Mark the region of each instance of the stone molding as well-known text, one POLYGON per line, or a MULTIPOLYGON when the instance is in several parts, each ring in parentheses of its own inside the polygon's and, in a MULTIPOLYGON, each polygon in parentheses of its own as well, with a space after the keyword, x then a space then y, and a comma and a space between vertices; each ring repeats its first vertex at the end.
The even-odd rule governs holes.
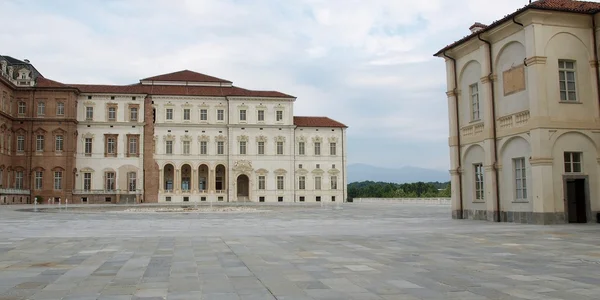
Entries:
POLYGON ((548 57, 542 56, 533 56, 529 58, 526 58, 525 61, 525 66, 529 67, 537 64, 546 64, 547 58, 548 57))

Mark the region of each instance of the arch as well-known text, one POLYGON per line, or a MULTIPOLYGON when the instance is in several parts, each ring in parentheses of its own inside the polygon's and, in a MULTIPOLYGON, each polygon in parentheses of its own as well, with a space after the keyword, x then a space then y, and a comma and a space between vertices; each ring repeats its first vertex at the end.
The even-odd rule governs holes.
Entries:
POLYGON ((500 60, 506 49, 510 47, 514 47, 514 45, 519 45, 523 50, 524 59, 526 58, 525 47, 520 41, 518 41, 514 40, 509 42, 502 46, 500 50, 498 52, 494 60, 494 65, 496 72, 500 71, 502 71, 498 69, 498 64, 500 60))
POLYGON ((227 176, 226 171, 227 173, 225 166, 222 164, 217 164, 215 168, 215 190, 219 191, 223 191, 226 190, 226 174, 227 176))
MULTIPOLYGON (((588 47, 578 36, 572 33, 568 32, 560 31, 562 32, 558 32, 553 35, 548 39, 544 48, 544 52, 546 53, 550 43, 554 42, 554 38, 555 39, 559 36, 565 35, 570 36, 576 39, 584 48, 586 50, 588 59, 590 59, 592 56, 588 47)), ((571 47, 569 48, 573 48, 575 47, 571 47)))
POLYGON ((460 87, 460 81, 461 83, 464 75, 464 73, 467 69, 469 67, 473 64, 475 64, 479 66, 479 70, 481 73, 481 64, 476 60, 471 60, 464 64, 459 73, 458 81, 460 87))
POLYGON ((525 140, 528 144, 530 144, 529 142, 528 135, 526 134, 520 134, 522 135, 518 135, 512 136, 506 139, 501 140, 498 147, 498 152, 500 155, 501 156, 505 149, 507 145, 509 145, 511 142, 512 141, 516 139, 521 139, 525 140))
POLYGON ((577 131, 565 131, 565 132, 558 134, 553 140, 551 149, 554 149, 556 144, 559 140, 562 137, 568 134, 573 134, 582 136, 593 144, 595 148, 598 155, 598 146, 592 137, 587 134, 583 132, 577 131))
POLYGON ((163 168, 162 173, 163 171, 163 183, 160 183, 163 185, 163 189, 168 193, 168 192, 172 192, 174 189, 174 178, 175 168, 173 164, 171 164, 167 163, 163 168))
POLYGON ((172 161, 166 161, 162 166, 161 170, 162 169, 164 169, 167 165, 171 165, 173 168, 176 164, 172 161))
POLYGON ((181 162, 178 166, 178 168, 181 170, 182 169, 184 165, 189 165, 191 168, 193 165, 193 163, 188 161, 185 161, 181 162))
POLYGON ((192 168, 190 164, 186 163, 181 166, 180 171, 180 180, 181 190, 184 192, 190 192, 191 188, 191 180, 192 168))
POLYGON ((472 144, 468 145, 466 149, 463 151, 462 160, 464 163, 466 160, 466 158, 470 152, 475 151, 477 150, 475 149, 480 149, 481 151, 485 153, 485 152, 482 145, 477 143, 476 144, 472 144))
POLYGON ((246 200, 249 196, 249 178, 246 174, 242 174, 237 177, 236 182, 236 194, 239 200, 246 200))
POLYGON ((201 163, 198 167, 198 189, 199 189, 201 193, 207 191, 205 190, 209 190, 208 186, 209 174, 209 168, 208 164, 204 163, 201 163))

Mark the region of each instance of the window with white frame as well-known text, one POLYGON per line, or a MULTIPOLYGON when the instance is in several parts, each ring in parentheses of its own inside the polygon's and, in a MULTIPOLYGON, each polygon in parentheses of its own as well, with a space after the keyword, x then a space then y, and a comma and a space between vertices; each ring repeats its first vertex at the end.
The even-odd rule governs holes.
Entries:
POLYGON ((560 96, 561 101, 577 102, 576 81, 575 72, 576 72, 575 65, 575 61, 567 60, 558 60, 559 74, 560 96))
POLYGON ((18 136, 17 137, 17 152, 24 152, 25 148, 25 136, 21 135, 20 135, 18 136))
POLYGON ((128 189, 131 193, 132 192, 136 191, 137 187, 137 173, 135 172, 129 172, 128 175, 128 189))
POLYGON ((283 190, 284 188, 284 176, 277 176, 277 189, 279 190, 283 190))
POLYGON ((55 171, 54 174, 54 190, 61 190, 62 188, 62 171, 55 171))
POLYGON ((43 187, 43 172, 41 171, 36 171, 35 174, 35 181, 34 186, 35 190, 41 190, 43 187))
POLYGON ((337 150, 336 146, 337 146, 335 142, 331 142, 333 143, 330 143, 330 155, 336 155, 337 151, 335 150, 337 150))
POLYGON ((115 173, 113 172, 106 172, 105 175, 105 190, 110 191, 116 190, 115 189, 115 173))
POLYGON ((260 155, 264 155, 265 153, 265 143, 263 141, 259 141, 258 144, 257 149, 258 147, 258 154, 260 155))
POLYGON ((130 110, 130 121, 137 121, 138 119, 138 108, 136 107, 131 107, 130 110))
POLYGON ((314 145, 314 155, 321 155, 321 150, 320 152, 321 148, 321 143, 319 142, 315 142, 314 145))
POLYGON ((258 177, 258 189, 261 190, 265 190, 266 188, 265 179, 266 181, 265 176, 262 176, 262 175, 258 177))
POLYGON ((63 151, 64 140, 62 135, 59 135, 55 136, 55 151, 59 152, 62 151, 63 151))
POLYGON ((173 109, 169 108, 167 109, 166 110, 166 120, 173 120, 173 109))
POLYGON ((65 106, 63 102, 58 102, 57 105, 56 115, 61 116, 63 116, 65 113, 65 106))
POLYGON ((527 184, 526 173, 525 158, 515 158, 514 161, 515 186, 515 190, 516 200, 522 201, 527 199, 527 184))
POLYGON ((280 141, 278 142, 277 143, 277 155, 283 155, 284 153, 284 143, 280 141))
POLYGON ((87 156, 91 156, 92 154, 92 138, 85 138, 84 147, 84 154, 87 156))
POLYGON ((240 110, 239 113, 239 120, 242 121, 246 121, 246 110, 242 109, 244 110, 240 110))
POLYGON ((87 191, 91 190, 92 176, 92 174, 88 172, 87 172, 83 174, 83 188, 86 192, 87 191))
POLYGON ((43 152, 44 150, 44 135, 37 135, 36 138, 36 151, 39 152, 43 152))
POLYGON ((20 115, 24 115, 26 112, 26 103, 22 101, 18 102, 18 114, 20 115))
POLYGON ((298 145, 298 154, 301 155, 305 155, 305 143, 303 142, 299 142, 298 145))
POLYGON ((319 176, 315 177, 315 190, 321 190, 321 178, 322 177, 319 176))
POLYGON ((278 122, 283 120, 283 111, 279 110, 277 110, 276 113, 276 121, 278 121, 278 122))
POLYGON ((15 174, 15 188, 21 190, 19 189, 23 189, 23 171, 16 171, 15 174))
POLYGON ((116 121, 116 107, 112 106, 108 107, 108 121, 116 121))
POLYGON ((190 153, 190 141, 185 140, 184 142, 183 140, 183 154, 185 155, 189 155, 190 153))
POLYGON ((477 83, 470 85, 470 91, 471 115, 472 119, 470 120, 475 121, 480 120, 480 109, 479 90, 478 83, 477 83))
POLYGON ((130 136, 129 138, 128 136, 128 141, 129 155, 134 156, 138 154, 138 137, 136 136, 130 136))
POLYGON ((207 113, 207 109, 201 109, 200 112, 200 120, 203 121, 207 121, 208 117, 207 113))
POLYGON ((187 108, 183 110, 183 119, 184 121, 188 121, 191 120, 191 110, 187 108))
POLYGON ((207 141, 201 141, 200 144, 200 154, 202 155, 206 155, 207 153, 207 141))
POLYGON ((299 190, 305 190, 305 176, 299 176, 299 182, 298 186, 299 190))
POLYGON ((45 114, 45 102, 38 102, 37 111, 37 115, 40 116, 46 115, 45 114))
POLYGON ((217 121, 223 121, 224 119, 224 110, 220 109, 218 110, 217 111, 217 121))
POLYGON ((91 120, 89 121, 93 120, 94 112, 94 110, 92 106, 87 106, 86 109, 86 120, 91 120))
POLYGON ((337 176, 331 176, 330 180, 331 186, 331 190, 337 190, 337 176))
POLYGON ((239 154, 241 155, 245 155, 246 153, 246 141, 240 141, 239 144, 239 154))
POLYGON ((474 164, 475 178, 475 200, 483 200, 484 198, 484 175, 483 164, 479 163, 480 164, 474 164))
POLYGON ((113 137, 108 137, 107 140, 106 153, 110 155, 115 155, 116 153, 116 139, 113 137))
POLYGON ((260 122, 264 121, 264 112, 266 111, 262 110, 258 110, 257 113, 257 120, 260 122))
POLYGON ((222 141, 218 141, 217 144, 217 154, 219 155, 223 155, 224 153, 224 142, 222 141))
POLYGON ((173 152, 173 141, 168 140, 167 142, 166 140, 165 149, 165 153, 168 154, 172 154, 173 152))
POLYGON ((582 153, 580 152, 564 152, 564 167, 565 173, 581 173, 582 171, 582 153))

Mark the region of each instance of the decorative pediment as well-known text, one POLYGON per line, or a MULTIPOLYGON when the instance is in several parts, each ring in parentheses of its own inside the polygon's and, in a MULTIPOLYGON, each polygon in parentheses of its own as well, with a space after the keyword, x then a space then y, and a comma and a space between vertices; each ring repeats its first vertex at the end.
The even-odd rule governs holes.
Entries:
POLYGON ((91 168, 89 167, 85 167, 83 168, 78 172, 85 173, 90 173, 95 171, 91 168))
POLYGON ((56 135, 59 134, 63 134, 67 132, 63 129, 59 127, 59 128, 56 129, 51 132, 56 135))
POLYGON ((51 171, 55 172, 58 171, 65 171, 65 169, 59 166, 56 166, 52 168, 51 171))
POLYGON ((322 142, 322 137, 318 136, 314 136, 316 137, 312 137, 312 139, 313 143, 322 142))
POLYGON ((185 141, 190 141, 192 140, 192 136, 191 136, 187 134, 184 135, 180 138, 185 141))
POLYGON ((281 169, 277 169, 273 172, 277 175, 284 175, 288 172, 286 170, 279 168, 281 169))
POLYGON ((208 109, 209 107, 209 105, 204 102, 200 104, 199 103, 198 107, 204 109, 208 109))
POLYGON ((268 172, 269 171, 263 168, 261 168, 255 171, 258 175, 266 175, 268 172))
POLYGON ((295 172, 300 175, 304 175, 308 174, 308 171, 305 169, 299 169, 295 172))
POLYGON ((239 110, 240 109, 241 110, 248 109, 248 106, 243 103, 237 106, 239 110))
POLYGON ((267 110, 267 106, 266 106, 261 103, 255 107, 258 109, 263 110, 267 110))
POLYGON ((95 106, 96 103, 92 101, 88 101, 90 100, 86 101, 83 103, 85 107, 86 106, 95 106))
POLYGON ((335 169, 332 169, 328 170, 328 173, 331 175, 337 175, 341 172, 339 170, 335 169))
POLYGON ((182 104, 182 107, 187 108, 191 108, 193 105, 188 102, 184 102, 186 103, 182 104))
POLYGON ((203 135, 205 134, 198 136, 198 141, 201 141, 199 142, 203 141, 208 142, 210 141, 210 137, 207 135, 203 135))
POLYGON ((219 136, 215 136, 215 140, 218 141, 226 142, 227 141, 227 137, 222 135, 217 135, 219 136))
POLYGON ((166 107, 174 107, 175 105, 171 102, 170 101, 166 103, 163 105, 166 107))
POLYGON ((320 175, 324 174, 324 171, 321 169, 314 169, 311 173, 315 175, 320 175))
POLYGON ((95 136, 95 134, 88 132, 86 132, 86 133, 82 135, 82 139, 91 138, 93 139, 95 136))
POLYGON ((118 103, 114 102, 107 102, 106 105, 108 107, 118 107, 118 103))
POLYGON ((239 172, 248 172, 253 170, 252 163, 251 161, 247 160, 239 160, 234 163, 233 170, 239 172))
POLYGON ((219 103, 214 106, 217 108, 225 108, 226 107, 223 103, 219 103))
POLYGON ((328 138, 329 143, 337 143, 338 139, 337 137, 333 136, 332 136, 328 138))
POLYGON ((163 140, 168 141, 174 141, 176 138, 176 136, 172 134, 168 134, 164 136, 163 135, 163 140))
POLYGON ((21 134, 25 134, 26 132, 27 131, 23 128, 19 128, 15 130, 16 133, 21 134))
POLYGON ((285 142, 285 137, 283 136, 278 136, 274 138, 276 142, 285 142))
POLYGON ((296 139, 298 142, 306 142, 307 140, 308 139, 304 136, 297 136, 296 139))
POLYGON ((244 135, 240 135, 242 136, 238 136, 237 139, 239 141, 248 141, 248 136, 244 135))
POLYGON ((267 137, 263 135, 260 135, 256 137, 256 141, 259 142, 267 142, 267 137))
MULTIPOLYGON (((37 166, 32 169, 34 171, 38 171, 42 172, 45 171, 45 168, 44 168, 40 166, 37 166)), ((0 168, 1 170, 1 166, 0 168)))

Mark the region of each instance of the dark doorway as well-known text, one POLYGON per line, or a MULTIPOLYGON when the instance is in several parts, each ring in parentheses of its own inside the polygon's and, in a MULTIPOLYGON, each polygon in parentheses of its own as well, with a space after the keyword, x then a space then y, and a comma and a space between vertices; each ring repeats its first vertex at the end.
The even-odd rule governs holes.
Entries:
POLYGON ((244 199, 241 200, 246 200, 246 199, 249 195, 249 180, 248 176, 241 174, 243 175, 238 176, 237 181, 237 196, 244 199))
POLYGON ((585 179, 567 179, 566 184, 567 209, 568 223, 587 223, 586 210, 586 200, 585 183, 585 179))

